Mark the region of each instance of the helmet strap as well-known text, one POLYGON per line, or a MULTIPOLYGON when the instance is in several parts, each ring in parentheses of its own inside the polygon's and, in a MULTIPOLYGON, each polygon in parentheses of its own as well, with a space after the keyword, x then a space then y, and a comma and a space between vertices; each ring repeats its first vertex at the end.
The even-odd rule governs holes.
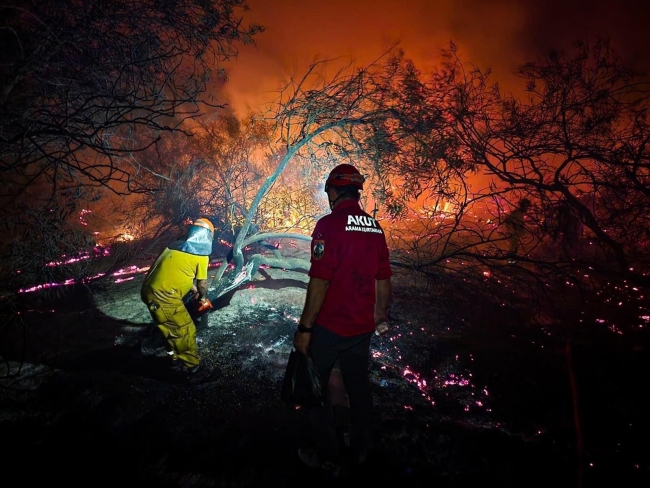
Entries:
POLYGON ((331 210, 333 210, 336 203, 340 198, 344 196, 343 194, 339 194, 334 200, 329 199, 329 195, 328 198, 330 209, 331 210))

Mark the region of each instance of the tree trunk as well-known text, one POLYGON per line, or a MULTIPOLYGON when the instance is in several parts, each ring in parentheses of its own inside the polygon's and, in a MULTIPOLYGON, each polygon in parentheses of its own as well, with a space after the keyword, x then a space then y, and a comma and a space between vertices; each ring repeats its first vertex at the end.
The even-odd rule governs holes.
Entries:
POLYGON ((573 409, 574 425, 576 433, 577 469, 577 474, 578 488, 584 487, 584 445, 579 408, 577 381, 573 361, 571 341, 571 331, 569 331, 566 342, 565 351, 573 402, 573 409))

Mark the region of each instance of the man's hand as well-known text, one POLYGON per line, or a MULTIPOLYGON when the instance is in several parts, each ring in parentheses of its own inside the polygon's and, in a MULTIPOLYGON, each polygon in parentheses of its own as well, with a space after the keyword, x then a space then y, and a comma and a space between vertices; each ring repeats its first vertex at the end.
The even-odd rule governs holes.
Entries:
POLYGON ((376 324, 375 331, 376 336, 380 336, 386 333, 390 329, 390 325, 388 321, 386 320, 382 320, 376 324))
POLYGON ((194 300, 198 300, 200 295, 199 294, 196 284, 193 284, 190 291, 192 294, 194 300))
POLYGON ((303 333, 296 331, 294 335, 294 345, 295 349, 305 355, 307 355, 311 338, 311 333, 303 333))
POLYGON ((197 280, 195 285, 199 295, 197 298, 199 299, 207 297, 208 289, 208 281, 209 280, 206 279, 202 280, 197 280))
POLYGON ((374 315, 375 324, 377 326, 383 322, 389 322, 388 313, 388 307, 392 289, 390 278, 376 281, 376 295, 374 315))

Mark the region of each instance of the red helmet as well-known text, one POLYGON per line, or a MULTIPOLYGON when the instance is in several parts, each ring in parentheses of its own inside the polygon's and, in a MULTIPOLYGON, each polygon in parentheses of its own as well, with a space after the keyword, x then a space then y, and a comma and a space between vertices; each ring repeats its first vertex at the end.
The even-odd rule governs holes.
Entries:
POLYGON ((355 167, 349 164, 340 164, 331 171, 325 183, 325 191, 327 191, 329 186, 334 186, 336 187, 352 185, 356 186, 358 189, 363 190, 363 186, 365 179, 355 167))

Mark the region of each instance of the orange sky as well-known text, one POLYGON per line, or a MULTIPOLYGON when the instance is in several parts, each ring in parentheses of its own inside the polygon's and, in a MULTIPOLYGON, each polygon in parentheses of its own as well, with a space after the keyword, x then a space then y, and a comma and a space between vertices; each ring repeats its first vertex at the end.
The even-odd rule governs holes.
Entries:
POLYGON ((227 89, 231 104, 241 116, 248 109, 257 109, 260 104, 272 100, 281 78, 288 73, 300 73, 316 57, 350 56, 364 64, 377 57, 390 43, 399 40, 407 55, 416 61, 424 72, 451 39, 460 47, 463 59, 493 70, 502 87, 511 88, 512 79, 509 75, 522 63, 533 59, 540 49, 566 46, 576 39, 596 35, 610 38, 618 52, 643 65, 650 64, 650 35, 641 0, 375 0, 249 0, 250 11, 245 19, 265 25, 266 31, 258 37, 256 47, 242 47, 239 57, 227 68, 230 78, 227 89))

